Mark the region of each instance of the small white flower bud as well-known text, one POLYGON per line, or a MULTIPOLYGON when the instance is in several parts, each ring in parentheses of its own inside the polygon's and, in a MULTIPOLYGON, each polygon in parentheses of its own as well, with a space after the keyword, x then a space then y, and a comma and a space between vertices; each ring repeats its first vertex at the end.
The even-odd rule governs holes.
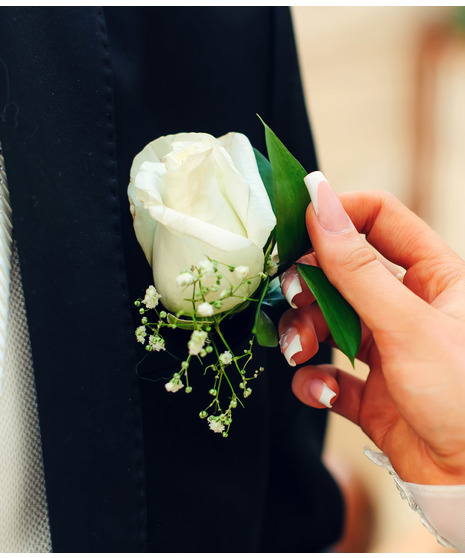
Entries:
POLYGON ((143 344, 145 341, 146 333, 147 335, 145 326, 139 326, 135 331, 135 333, 137 341, 138 342, 143 344))
POLYGON ((165 350, 165 341, 163 338, 158 335, 151 335, 149 338, 149 346, 150 346, 152 350, 159 352, 165 350))
POLYGON ((190 285, 194 283, 195 280, 193 276, 190 272, 186 271, 184 271, 179 274, 176 278, 176 285, 179 287, 185 287, 190 285))
POLYGON ((198 306, 197 310, 197 314, 202 317, 209 317, 213 315, 214 313, 214 308, 211 304, 207 302, 204 302, 198 306))
POLYGON ((220 363, 224 365, 228 365, 232 362, 233 358, 231 353, 228 351, 226 351, 219 355, 219 359, 220 363))
POLYGON ((153 285, 147 288, 145 295, 145 297, 142 302, 145 304, 146 308, 151 309, 155 308, 158 304, 159 300, 161 296, 157 291, 153 285))
POLYGON ((184 387, 184 385, 180 379, 178 378, 173 377, 169 382, 165 384, 165 389, 169 392, 175 393, 184 387))
POLYGON ((272 258, 268 257, 265 268, 266 273, 271 277, 275 275, 277 273, 278 269, 278 265, 272 258))
POLYGON ((209 418, 208 416, 208 421, 210 429, 217 433, 223 433, 224 429, 224 425, 220 419, 219 417, 210 416, 209 418))
POLYGON ((194 330, 191 335, 191 337, 188 343, 189 354, 194 355, 198 355, 202 351, 208 335, 206 332, 199 330, 194 330))
POLYGON ((207 276, 215 273, 216 269, 214 262, 210 260, 206 259, 203 260, 198 263, 198 267, 202 275, 207 276))
POLYGON ((234 273, 239 279, 244 280, 249 274, 249 267, 247 266, 238 266, 237 268, 236 266, 234 273))

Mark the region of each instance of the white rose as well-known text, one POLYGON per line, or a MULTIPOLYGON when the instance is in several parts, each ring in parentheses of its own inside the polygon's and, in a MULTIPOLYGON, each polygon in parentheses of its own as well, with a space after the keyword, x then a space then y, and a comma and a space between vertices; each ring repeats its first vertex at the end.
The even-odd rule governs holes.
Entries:
MULTIPOLYGON (((245 135, 237 133, 230 133, 217 139, 207 133, 181 133, 162 137, 152 142, 134 159, 128 192, 136 235, 153 270, 155 287, 162 296, 163 305, 170 311, 192 314, 192 304, 183 300, 191 295, 175 281, 180 272, 196 265, 207 257, 231 266, 248 266, 251 278, 264 270, 263 248, 276 222, 265 188, 259 174, 252 146, 245 135)), ((230 289, 230 284, 239 285, 238 278, 224 268, 220 268, 223 275, 221 289, 230 289)), ((256 278, 251 285, 244 285, 238 294, 248 297, 258 286, 260 278, 256 278)), ((240 303, 240 299, 230 298, 225 300, 219 311, 223 312, 240 303)), ((209 293, 207 301, 215 300, 217 293, 209 293)))

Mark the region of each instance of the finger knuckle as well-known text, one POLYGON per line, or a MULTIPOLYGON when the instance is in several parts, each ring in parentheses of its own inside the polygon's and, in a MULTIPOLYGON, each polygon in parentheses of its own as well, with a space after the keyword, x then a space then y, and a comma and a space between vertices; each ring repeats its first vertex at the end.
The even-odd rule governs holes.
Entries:
POLYGON ((398 205, 400 202, 398 198, 392 193, 385 190, 375 189, 367 192, 367 196, 368 196, 374 200, 381 206, 385 205, 386 206, 398 205))
POLYGON ((358 244, 345 253, 341 262, 341 265, 344 270, 351 273, 362 270, 376 262, 376 254, 366 245, 362 244, 358 244))

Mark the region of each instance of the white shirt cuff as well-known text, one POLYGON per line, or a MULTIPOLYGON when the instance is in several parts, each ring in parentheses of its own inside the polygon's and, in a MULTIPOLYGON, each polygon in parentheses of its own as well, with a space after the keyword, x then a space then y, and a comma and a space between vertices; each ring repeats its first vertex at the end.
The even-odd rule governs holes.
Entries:
POLYGON ((418 513, 422 522, 442 545, 453 547, 461 552, 465 552, 465 485, 421 485, 403 481, 398 475, 392 466, 387 456, 383 453, 365 448, 365 455, 374 463, 387 469, 393 478, 402 498, 406 499, 412 509, 418 513))

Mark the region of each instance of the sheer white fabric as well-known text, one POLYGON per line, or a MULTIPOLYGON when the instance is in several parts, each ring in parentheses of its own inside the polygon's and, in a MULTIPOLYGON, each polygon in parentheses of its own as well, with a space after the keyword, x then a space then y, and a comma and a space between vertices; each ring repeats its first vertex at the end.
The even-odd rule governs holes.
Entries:
POLYGON ((388 458, 384 453, 371 450, 366 448, 365 453, 372 462, 387 469, 392 476, 402 498, 406 499, 412 509, 418 513, 422 522, 438 540, 441 544, 455 548, 461 552, 465 552, 465 485, 440 486, 436 485, 421 485, 403 481, 398 475, 392 466, 388 458))

